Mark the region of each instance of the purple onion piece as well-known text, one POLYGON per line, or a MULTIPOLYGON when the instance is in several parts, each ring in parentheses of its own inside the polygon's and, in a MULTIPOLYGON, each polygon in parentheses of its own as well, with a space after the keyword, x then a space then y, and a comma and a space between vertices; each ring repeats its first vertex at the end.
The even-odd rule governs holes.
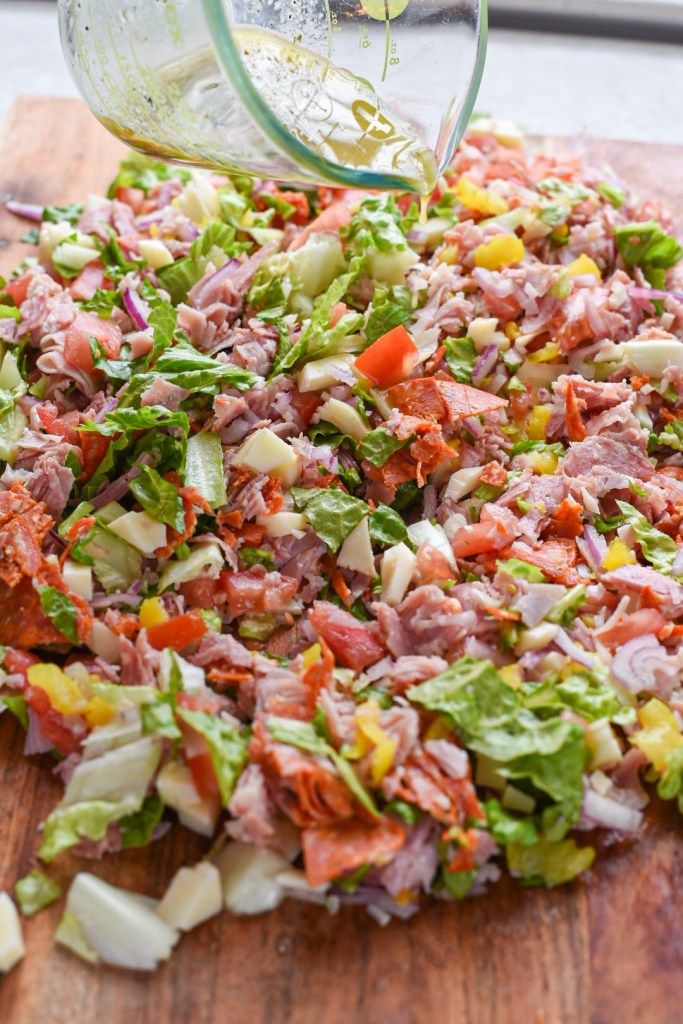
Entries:
POLYGON ((192 290, 192 296, 194 304, 197 308, 201 308, 202 297, 206 290, 212 285, 216 285, 230 278, 237 268, 241 266, 240 261, 232 259, 225 264, 211 275, 201 280, 192 290))
POLYGON ((610 669, 612 676, 628 690, 636 694, 644 691, 656 693, 666 699, 678 681, 678 670, 674 660, 669 656, 667 651, 651 633, 628 641, 619 648, 613 657, 610 669))
POLYGON ((39 224, 42 220, 44 207, 41 205, 26 203, 20 201, 8 200, 5 205, 8 211, 14 215, 39 224))
POLYGON ((683 302, 683 292, 654 289, 637 286, 633 286, 629 288, 629 293, 633 298, 638 299, 654 300, 672 297, 683 302))
POLYGON ((582 814, 586 824, 608 829, 624 832, 634 832, 638 830, 642 822, 642 812, 611 797, 602 795, 590 788, 586 788, 582 806, 582 814))
POLYGON ((123 304, 130 318, 134 324, 139 330, 143 331, 149 329, 149 324, 146 318, 148 313, 146 305, 137 292, 129 288, 125 288, 122 293, 123 304))
POLYGON ((474 386, 479 385, 494 367, 498 357, 498 347, 493 344, 486 346, 478 358, 474 366, 471 379, 474 386))
POLYGON ((579 663, 592 670, 596 668, 596 661, 595 656, 586 651, 578 644, 572 640, 569 636, 562 628, 558 628, 552 642, 571 658, 579 663))

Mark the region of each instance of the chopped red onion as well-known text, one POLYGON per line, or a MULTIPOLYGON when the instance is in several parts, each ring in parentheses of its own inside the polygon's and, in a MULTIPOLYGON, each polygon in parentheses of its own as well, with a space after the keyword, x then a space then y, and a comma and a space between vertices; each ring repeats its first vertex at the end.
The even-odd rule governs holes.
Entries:
POLYGON ((26 735, 24 749, 24 754, 28 756, 44 753, 53 749, 54 743, 46 738, 41 729, 40 722, 38 717, 30 707, 28 710, 28 729, 26 735))
POLYGON ((647 691, 668 698, 678 681, 678 670, 675 658, 669 656, 666 650, 652 633, 631 639, 619 648, 612 660, 610 671, 615 680, 632 693, 647 691))
POLYGON ((677 291, 671 291, 634 286, 629 288, 629 293, 632 298, 637 299, 643 299, 649 301, 660 299, 665 299, 671 297, 683 302, 683 292, 677 291))
POLYGON ((203 279, 192 289, 192 296, 193 302, 196 308, 201 308, 202 298, 204 294, 210 286, 214 286, 221 283, 225 280, 229 280, 240 265, 240 261, 233 259, 226 263, 214 273, 203 279))
POLYGON ((123 304, 130 318, 139 331, 144 331, 149 328, 149 324, 147 320, 148 310, 147 305, 137 292, 126 286, 122 292, 122 296, 123 304))
POLYGON ((679 547, 676 555, 673 561, 672 566, 672 575, 677 576, 683 575, 683 547, 679 547))
POLYGON ((583 538, 577 539, 576 543, 583 556, 594 571, 599 571, 604 556, 607 550, 607 545, 605 540, 591 524, 584 525, 583 538))
POLYGON ((26 203, 19 201, 10 200, 6 202, 6 208, 10 213, 27 220, 38 223, 42 221, 44 207, 42 205, 26 203))
POLYGON ((572 640, 566 632, 562 628, 558 628, 557 632, 552 641, 566 654, 579 663, 592 670, 596 668, 596 660, 594 656, 572 640))
POLYGON ((598 827, 624 832, 634 832, 638 830, 642 822, 642 812, 632 807, 628 806, 613 798, 603 795, 588 787, 585 791, 582 808, 583 819, 587 819, 586 824, 591 824, 598 827))
POLYGON ((476 362, 473 369, 471 379, 472 385, 477 386, 487 376, 496 364, 498 357, 498 348, 494 343, 485 347, 476 362))

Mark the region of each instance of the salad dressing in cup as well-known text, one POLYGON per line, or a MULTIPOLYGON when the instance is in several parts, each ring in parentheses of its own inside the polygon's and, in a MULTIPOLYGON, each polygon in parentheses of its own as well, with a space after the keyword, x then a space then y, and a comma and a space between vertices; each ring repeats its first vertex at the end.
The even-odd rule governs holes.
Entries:
POLYGON ((92 111, 114 134, 135 148, 165 160, 295 182, 374 189, 406 189, 428 197, 467 125, 480 79, 486 43, 486 0, 344 0, 133 0, 108 4, 97 0, 58 0, 62 41, 72 76, 92 111))

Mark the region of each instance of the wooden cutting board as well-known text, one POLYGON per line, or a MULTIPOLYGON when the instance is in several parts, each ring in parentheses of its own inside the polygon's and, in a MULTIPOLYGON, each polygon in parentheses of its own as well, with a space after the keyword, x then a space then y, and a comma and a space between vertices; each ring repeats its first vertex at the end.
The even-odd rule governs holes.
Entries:
MULTIPOLYGON (((290 902, 265 917, 236 919, 224 914, 184 938, 167 965, 153 976, 90 967, 52 943, 60 908, 52 907, 24 924, 28 955, 0 984, 0 1020, 5 1024, 386 1024, 676 1024, 683 1020, 683 874, 681 862, 681 819, 671 807, 655 806, 641 843, 609 850, 584 882, 552 891, 523 890, 504 880, 489 894, 457 905, 433 903, 411 921, 380 929, 361 911, 347 910, 333 917, 318 908, 290 902)), ((14 106, 1 143, 0 197, 42 203, 72 201, 103 190, 123 150, 77 101, 25 97, 14 106)), ((0 889, 9 890, 34 864, 38 825, 57 801, 61 788, 51 775, 49 757, 23 759, 23 735, 6 713, 0 717, 0 889)), ((146 850, 113 856, 97 863, 72 858, 58 867, 64 882, 76 870, 91 870, 108 880, 157 897, 179 865, 199 859, 206 845, 188 832, 176 830, 146 850)), ((570 143, 598 159, 607 158, 633 185, 674 205, 683 219, 683 148, 582 139, 570 143)), ((29 251, 17 241, 27 227, 0 210, 0 271, 6 272, 29 251)))

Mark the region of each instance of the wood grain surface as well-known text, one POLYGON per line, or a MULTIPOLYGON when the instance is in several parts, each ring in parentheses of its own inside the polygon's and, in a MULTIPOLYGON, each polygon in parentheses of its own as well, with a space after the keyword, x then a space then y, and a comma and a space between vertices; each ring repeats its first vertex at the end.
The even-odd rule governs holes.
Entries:
MULTIPOLYGON (((290 902, 265 917, 236 919, 223 914, 184 938, 169 962, 155 976, 92 968, 52 943, 60 907, 50 908, 24 924, 28 955, 0 984, 1 1024, 322 1024, 679 1024, 683 1019, 683 872, 681 868, 681 821, 671 807, 654 807, 643 840, 629 848, 612 848, 603 854, 585 882, 552 891, 523 890, 504 880, 491 894, 455 905, 432 903, 413 920, 380 929, 360 910, 330 916, 318 908, 290 902)), ((28 97, 15 104, 0 144, 0 199, 12 197, 31 202, 67 202, 104 189, 122 149, 78 102, 28 97)), ((6 713, 0 717, 0 889, 9 889, 34 863, 38 827, 58 798, 60 787, 52 776, 49 757, 23 759, 23 736, 6 713)), ((106 879, 158 897, 177 867, 202 855, 202 840, 176 829, 148 849, 110 857, 98 864, 67 858, 58 868, 65 882, 76 869, 92 870, 106 879)), ((683 216, 683 149, 580 140, 570 144, 600 159, 605 157, 635 185, 678 205, 677 215, 683 216)), ((7 272, 28 250, 17 242, 26 227, 0 210, 0 271, 7 272)))

